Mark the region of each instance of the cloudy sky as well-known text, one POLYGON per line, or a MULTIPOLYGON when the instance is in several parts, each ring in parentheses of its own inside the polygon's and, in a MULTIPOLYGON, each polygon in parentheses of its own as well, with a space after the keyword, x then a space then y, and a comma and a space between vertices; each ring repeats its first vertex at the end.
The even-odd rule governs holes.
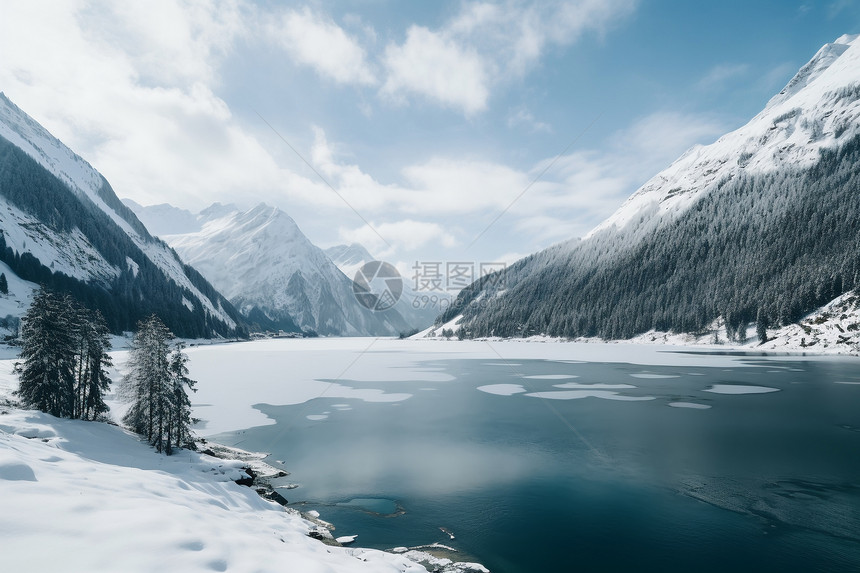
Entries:
POLYGON ((218 200, 248 207, 263 201, 286 210, 318 246, 358 241, 380 257, 408 268, 416 261, 505 261, 584 233, 614 211, 628 195, 693 144, 708 143, 752 117, 821 46, 843 34, 860 32, 860 7, 856 1, 727 0, 703 3, 683 0, 461 1, 413 2, 386 0, 283 2, 153 0, 149 2, 4 0, 0 13, 0 90, 101 171, 120 195, 146 205, 167 202, 196 212, 218 200))

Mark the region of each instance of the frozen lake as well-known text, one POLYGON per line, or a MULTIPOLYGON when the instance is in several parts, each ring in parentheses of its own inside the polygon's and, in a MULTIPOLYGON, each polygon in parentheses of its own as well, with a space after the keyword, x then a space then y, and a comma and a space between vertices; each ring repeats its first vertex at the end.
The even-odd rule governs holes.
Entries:
POLYGON ((192 377, 199 381, 194 414, 205 420, 199 431, 224 443, 269 453, 293 474, 283 481, 301 486, 282 493, 300 509, 314 509, 337 526, 336 536, 358 534, 358 545, 381 548, 445 543, 500 573, 571 570, 754 571, 855 571, 860 565, 860 363, 857 359, 764 356, 624 345, 499 342, 459 342, 352 339, 267 341, 190 349, 192 377))

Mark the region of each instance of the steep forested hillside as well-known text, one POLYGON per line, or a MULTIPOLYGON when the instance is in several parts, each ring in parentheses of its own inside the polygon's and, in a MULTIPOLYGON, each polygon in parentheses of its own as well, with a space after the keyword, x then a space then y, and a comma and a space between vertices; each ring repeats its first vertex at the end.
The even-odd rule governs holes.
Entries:
MULTIPOLYGON (((504 295, 467 308, 466 315, 470 335, 516 336, 543 333, 555 336, 595 336, 624 339, 648 330, 697 332, 721 315, 732 327, 760 319, 773 326, 795 322, 807 313, 860 284, 860 138, 855 138, 837 151, 824 152, 820 162, 811 169, 736 178, 701 199, 674 224, 658 230, 620 257, 578 268, 573 264, 551 264, 534 274, 528 272, 504 295)), ((512 277, 542 259, 538 255, 511 268, 512 277)), ((469 293, 464 293, 458 302, 462 305, 469 293)), ((456 308, 441 320, 453 318, 456 308)))
POLYGON ((133 330, 137 321, 153 313, 160 315, 176 335, 189 337, 242 334, 244 327, 239 313, 196 271, 183 263, 164 243, 152 237, 129 209, 120 202, 105 179, 6 98, 0 95, 0 246, 0 258, 19 278, 72 294, 87 306, 101 311, 113 332, 133 330))
POLYGON ((584 238, 555 246, 518 262, 502 277, 490 276, 463 291, 453 306, 436 320, 439 325, 463 313, 461 324, 467 336, 525 336, 536 334, 571 337, 590 336, 625 339, 649 330, 699 332, 721 316, 731 337, 753 320, 765 326, 786 325, 860 284, 860 65, 860 43, 856 37, 845 37, 826 47, 749 124, 706 147, 693 149, 637 192, 617 213, 584 238))

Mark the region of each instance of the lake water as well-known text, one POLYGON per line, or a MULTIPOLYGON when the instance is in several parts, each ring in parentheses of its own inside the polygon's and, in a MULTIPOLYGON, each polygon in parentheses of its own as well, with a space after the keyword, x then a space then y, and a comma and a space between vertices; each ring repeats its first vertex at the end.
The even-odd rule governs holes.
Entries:
MULTIPOLYGON (((599 352, 579 349, 576 360, 500 359, 456 353, 396 360, 371 384, 368 374, 317 379, 336 388, 370 389, 407 398, 377 403, 320 393, 319 397, 292 404, 260 403, 254 406, 277 423, 213 436, 223 443, 271 453, 269 461, 286 468, 299 488, 282 492, 298 509, 314 509, 337 526, 335 536, 358 534, 357 545, 379 548, 445 543, 498 573, 546 571, 860 571, 860 368, 857 360, 822 360, 663 353, 665 365, 602 361, 599 352)), ((371 348, 377 369, 389 359, 371 348)), ((288 365, 279 375, 290 379, 288 365)))

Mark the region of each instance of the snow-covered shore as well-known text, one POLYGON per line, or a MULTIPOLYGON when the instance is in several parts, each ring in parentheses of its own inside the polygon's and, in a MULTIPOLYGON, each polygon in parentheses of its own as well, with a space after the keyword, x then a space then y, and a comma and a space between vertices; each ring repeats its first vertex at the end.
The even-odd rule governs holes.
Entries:
POLYGON ((253 489, 235 484, 235 480, 248 476, 243 470, 249 460, 227 460, 196 452, 182 451, 170 457, 159 455, 129 432, 111 424, 59 419, 44 413, 16 408, 11 396, 18 383, 11 372, 12 360, 0 360, 0 499, 4 500, 0 514, 0 561, 5 571, 127 572, 176 571, 278 571, 365 573, 369 572, 426 573, 427 569, 416 561, 443 567, 448 572, 487 571, 478 565, 439 560, 426 553, 411 551, 406 555, 369 549, 329 546, 308 535, 319 527, 295 511, 260 497, 253 489))
MULTIPOLYGON (((650 331, 625 340, 608 340, 582 337, 574 339, 559 338, 540 335, 524 338, 508 339, 529 342, 562 342, 616 344, 653 344, 682 347, 705 347, 720 351, 731 350, 781 352, 820 355, 860 355, 860 295, 853 291, 842 295, 793 324, 767 331, 768 342, 761 343, 756 335, 754 323, 747 325, 748 339, 742 343, 726 340, 725 326, 721 319, 715 321, 706 332, 699 334, 650 331)), ((461 315, 442 325, 430 327, 412 336, 412 339, 443 339, 442 330, 458 331, 461 315)), ((496 337, 487 340, 501 340, 496 337)))

